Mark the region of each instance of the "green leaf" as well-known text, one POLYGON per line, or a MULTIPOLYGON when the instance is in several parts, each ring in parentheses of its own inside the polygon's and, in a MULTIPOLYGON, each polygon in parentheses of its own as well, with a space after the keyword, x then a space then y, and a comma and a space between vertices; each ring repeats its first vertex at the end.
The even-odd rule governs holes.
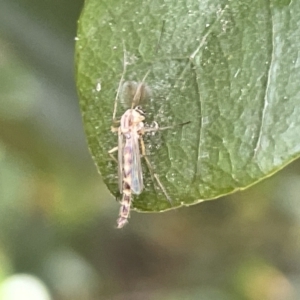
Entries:
MULTIPOLYGON (((111 160, 107 152, 117 145, 117 137, 111 130, 114 101, 123 70, 124 43, 129 64, 124 79, 140 81, 150 69, 146 82, 152 93, 152 99, 146 107, 149 124, 154 119, 162 127, 191 120, 190 124, 146 136, 145 141, 150 160, 164 187, 174 202, 172 208, 215 198, 247 187, 269 176, 299 156, 300 112, 300 62, 299 58, 300 40, 299 28, 300 8, 297 1, 243 1, 235 0, 229 1, 141 0, 115 1, 88 0, 85 5, 79 24, 76 49, 77 53, 77 82, 85 129, 92 155, 110 191, 116 195, 118 190, 117 164, 111 160), (157 52, 156 47, 162 31, 157 52)), ((143 164, 145 188, 141 195, 134 197, 133 208, 143 211, 161 211, 171 208, 164 194, 152 180, 147 167, 143 164)), ((117 116, 121 116, 126 110, 119 104, 117 116)))

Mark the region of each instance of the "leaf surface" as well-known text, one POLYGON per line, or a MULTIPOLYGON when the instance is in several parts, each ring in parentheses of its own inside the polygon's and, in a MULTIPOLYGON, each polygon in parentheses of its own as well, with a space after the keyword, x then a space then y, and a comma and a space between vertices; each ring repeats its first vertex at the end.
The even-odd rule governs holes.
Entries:
MULTIPOLYGON (((300 112, 300 62, 299 58, 300 40, 300 5, 295 1, 201 1, 151 0, 109 1, 88 0, 85 4, 79 23, 76 46, 77 58, 77 83, 85 129, 91 153, 106 184, 112 193, 117 195, 118 188, 117 165, 108 155, 108 151, 117 145, 117 136, 110 131, 115 97, 123 71, 124 46, 126 50, 127 69, 124 80, 140 81, 150 69, 146 82, 153 96, 145 106, 148 125, 154 120, 162 127, 190 121, 190 124, 145 136, 146 149, 154 171, 172 200, 172 207, 157 183, 153 181, 144 162, 143 169, 145 188, 141 195, 134 197, 134 208, 141 211, 162 211, 167 209, 211 199, 245 188, 269 176, 299 156, 300 112)), ((122 105, 118 105, 117 117, 126 111, 122 105)))

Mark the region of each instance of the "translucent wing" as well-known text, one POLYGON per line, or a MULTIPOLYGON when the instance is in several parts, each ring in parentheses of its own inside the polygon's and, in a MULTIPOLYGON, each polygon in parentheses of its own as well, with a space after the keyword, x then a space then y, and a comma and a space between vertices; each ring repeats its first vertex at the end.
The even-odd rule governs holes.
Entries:
POLYGON ((139 145, 139 138, 138 134, 134 135, 133 135, 131 140, 132 144, 132 169, 131 173, 132 177, 131 185, 131 189, 134 194, 139 194, 142 192, 143 188, 143 176, 142 172, 141 161, 139 145))

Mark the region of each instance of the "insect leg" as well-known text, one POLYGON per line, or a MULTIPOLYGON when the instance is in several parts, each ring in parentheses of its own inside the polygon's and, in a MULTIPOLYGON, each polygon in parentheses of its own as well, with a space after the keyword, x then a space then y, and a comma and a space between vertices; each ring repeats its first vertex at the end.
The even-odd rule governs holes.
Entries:
POLYGON ((163 127, 159 127, 157 123, 155 121, 155 126, 153 127, 143 128, 142 132, 144 133, 149 132, 154 132, 166 130, 171 129, 178 126, 183 126, 188 124, 192 122, 191 121, 187 121, 187 122, 177 124, 169 126, 163 127))
POLYGON ((151 175, 152 179, 154 178, 159 186, 161 190, 171 205, 172 205, 172 200, 171 198, 168 194, 166 190, 162 184, 157 174, 155 173, 153 168, 146 154, 145 145, 145 144, 141 135, 140 140, 141 150, 142 156, 145 160, 151 175))
POLYGON ((111 154, 117 151, 118 151, 119 147, 117 146, 113 148, 109 151, 108 152, 109 156, 116 162, 118 163, 118 160, 113 156, 115 155, 111 154))
MULTIPOLYGON (((118 132, 119 128, 120 127, 115 127, 111 126, 111 130, 113 133, 118 132)), ((120 123, 120 120, 116 120, 113 122, 117 122, 120 123)))
POLYGON ((123 56, 123 70, 119 84, 115 99, 113 115, 112 118, 113 122, 115 122, 117 109, 117 104, 120 92, 123 84, 124 78, 126 71, 127 62, 127 58, 125 46, 124 39, 123 42, 123 51, 124 55, 123 56))

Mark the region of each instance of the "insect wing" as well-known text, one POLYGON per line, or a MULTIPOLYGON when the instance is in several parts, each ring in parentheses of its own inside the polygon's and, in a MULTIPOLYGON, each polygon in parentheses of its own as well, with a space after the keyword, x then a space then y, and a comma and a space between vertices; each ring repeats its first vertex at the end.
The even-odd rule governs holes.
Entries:
POLYGON ((134 194, 139 194, 142 192, 143 188, 143 176, 142 172, 141 161, 139 145, 139 137, 136 133, 131 140, 132 144, 132 169, 131 174, 132 176, 131 189, 134 194))

